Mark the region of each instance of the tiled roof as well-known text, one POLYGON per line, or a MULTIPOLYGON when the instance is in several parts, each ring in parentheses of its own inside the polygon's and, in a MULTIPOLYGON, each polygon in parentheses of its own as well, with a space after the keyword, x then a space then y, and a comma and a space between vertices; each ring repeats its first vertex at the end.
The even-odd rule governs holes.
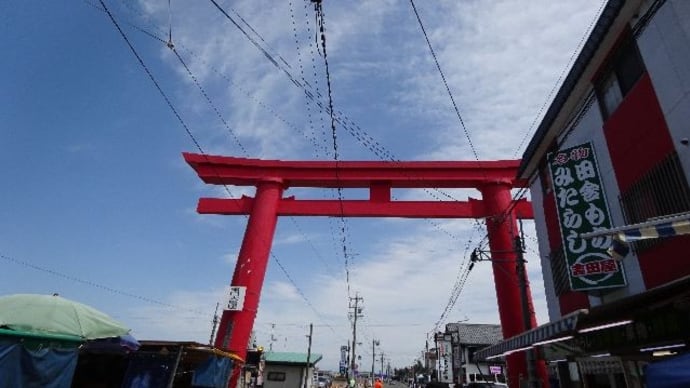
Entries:
MULTIPOLYGON (((307 353, 285 352, 269 352, 264 352, 264 358, 267 363, 286 364, 298 364, 307 365, 307 353)), ((309 361, 310 365, 314 365, 321 360, 322 356, 321 354, 316 354, 312 353, 309 357, 309 361)))
POLYGON ((500 325, 492 324, 474 324, 452 323, 447 323, 446 328, 447 332, 458 332, 459 342, 466 345, 493 345, 503 340, 503 336, 500 325))

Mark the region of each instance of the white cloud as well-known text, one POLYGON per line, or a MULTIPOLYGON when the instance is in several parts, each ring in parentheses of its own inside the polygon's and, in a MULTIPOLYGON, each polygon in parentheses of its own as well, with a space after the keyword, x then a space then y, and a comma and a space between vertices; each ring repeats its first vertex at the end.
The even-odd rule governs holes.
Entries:
MULTIPOLYGON (((480 159, 511 159, 599 6, 599 0, 571 2, 501 0, 489 2, 442 1, 419 4, 421 16, 480 159)), ((475 160, 413 14, 406 1, 373 1, 325 3, 328 52, 335 106, 359 125, 358 129, 382 143, 388 151, 404 159, 475 160)), ((173 33, 176 40, 198 53, 188 61, 250 157, 291 159, 332 158, 330 121, 312 102, 307 109, 303 91, 297 88, 213 7, 176 2, 173 9, 173 33), (209 65, 219 69, 231 82, 209 70, 209 65)), ((404 222, 370 223, 348 221, 357 246, 349 247, 350 252, 363 252, 367 257, 354 257, 350 265, 350 289, 364 297, 364 316, 361 328, 362 354, 367 355, 367 341, 377 338, 395 366, 408 365, 424 346, 424 340, 443 310, 459 271, 472 221, 432 221, 443 228, 415 224, 403 233, 404 222)), ((266 280, 256 323, 257 337, 261 343, 273 342, 277 349, 306 350, 307 323, 315 322, 314 350, 324 354, 322 368, 336 368, 339 349, 351 336, 344 271, 305 263, 297 275, 299 290, 278 271, 276 277, 266 280)), ((279 61, 277 53, 290 64, 280 66, 319 89, 322 103, 327 103, 322 58, 312 56, 315 27, 309 4, 293 10, 299 43, 299 57, 288 4, 237 0, 232 6, 260 33, 265 42, 246 30, 279 61)), ((164 49, 161 54, 179 80, 177 99, 185 103, 184 113, 197 119, 202 144, 209 152, 245 156, 173 58, 164 49)), ((472 270, 448 321, 470 318, 470 322, 497 323, 498 315, 490 263, 480 263, 472 270)), ((324 222, 303 233, 294 233, 290 222, 281 222, 273 249, 277 257, 309 236, 321 248, 325 240, 341 241, 324 222)), ((203 338, 204 319, 197 320, 193 330, 184 315, 149 326, 141 332, 203 338)), ((369 149, 339 126, 337 134, 341 159, 378 159, 369 149)), ((208 309, 222 294, 222 289, 181 292, 171 297, 171 303, 208 309)), ((528 267, 538 320, 543 323, 547 317, 538 259, 531 259, 528 267)), ((142 1, 145 12, 160 25, 167 25, 167 8, 150 1, 142 1)), ((401 193, 400 198, 434 198, 431 194, 416 192, 401 193)), ((467 199, 468 191, 443 190, 459 200, 467 199)), ((234 193, 253 195, 253 188, 232 188, 234 193)), ((289 251, 290 260, 305 255, 289 251)), ((161 314, 159 310, 149 309, 141 314, 161 314)), ((337 248, 335 261, 342 261, 337 248)), ((215 196, 225 196, 215 188, 215 196)))

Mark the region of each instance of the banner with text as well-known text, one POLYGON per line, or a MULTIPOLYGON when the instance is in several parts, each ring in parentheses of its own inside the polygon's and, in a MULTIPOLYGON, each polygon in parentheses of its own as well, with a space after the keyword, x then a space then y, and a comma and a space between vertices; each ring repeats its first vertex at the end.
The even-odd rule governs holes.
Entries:
POLYGON ((580 234, 605 229, 611 228, 610 214, 599 174, 599 170, 592 146, 589 142, 550 154, 548 160, 553 187, 570 284, 572 290, 581 291, 626 286, 626 279, 622 265, 611 257, 607 251, 612 243, 611 236, 604 236, 588 239, 579 238, 580 234))
POLYGON ((452 353, 451 340, 450 336, 439 335, 437 341, 438 350, 439 356, 439 381, 443 383, 453 383, 452 357, 452 353))
POLYGON ((246 291, 246 287, 242 286, 231 286, 229 290, 228 295, 227 303, 224 310, 237 311, 241 311, 243 308, 246 291))

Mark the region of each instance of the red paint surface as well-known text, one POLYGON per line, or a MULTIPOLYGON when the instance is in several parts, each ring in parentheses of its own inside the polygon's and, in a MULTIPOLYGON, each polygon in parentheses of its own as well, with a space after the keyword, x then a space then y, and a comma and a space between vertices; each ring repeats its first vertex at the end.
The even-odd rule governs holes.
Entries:
POLYGON ((567 292, 560 295, 559 298, 559 306, 561 315, 565 315, 571 312, 575 311, 579 309, 586 309, 590 307, 589 300, 587 294, 583 292, 567 292))
MULTIPOLYGON (((382 211, 378 216, 424 216, 424 214, 411 213, 410 206, 387 201, 391 187, 411 187, 430 188, 437 187, 478 188, 483 194, 483 201, 472 200, 455 204, 455 218, 471 218, 488 216, 487 225, 490 246, 496 261, 492 262, 500 317, 505 339, 524 332, 513 241, 517 229, 516 212, 525 218, 532 215, 527 202, 519 204, 505 217, 511 203, 511 188, 524 186, 527 181, 515 179, 519 161, 478 162, 337 162, 294 162, 270 161, 189 154, 184 154, 185 159, 206 183, 258 186, 256 198, 231 201, 203 198, 199 203, 199 211, 207 213, 234 214, 251 213, 232 282, 232 286, 247 286, 247 292, 243 311, 223 313, 215 345, 244 357, 258 307, 260 294, 278 215, 282 213, 297 215, 333 215, 350 216, 360 212, 382 211), (283 188, 292 186, 315 187, 363 187, 371 189, 370 201, 346 201, 334 208, 332 202, 302 201, 281 198, 283 188)), ((508 357, 508 375, 512 387, 518 387, 519 376, 526 376, 525 356, 520 352, 508 357)), ((439 209, 448 212, 447 203, 429 203, 420 207, 427 217, 439 215, 439 209)), ((539 362, 537 368, 538 375, 547 386, 545 363, 539 362)), ((536 327, 536 318, 533 309, 530 318, 532 326, 536 327)), ((531 294, 528 287, 528 303, 532 305, 531 294)), ((234 373, 231 386, 237 379, 234 373)))
POLYGON ((646 288, 651 288, 656 287, 685 276, 690 275, 690 252, 688 248, 690 245, 690 235, 684 235, 670 238, 659 243, 660 244, 638 254, 639 263, 645 283, 646 288))
MULTIPOLYGON (((258 183, 255 202, 249 217, 247 228, 245 233, 232 280, 231 286, 246 286, 246 291, 243 309, 239 311, 224 311, 219 326, 218 334, 215 340, 215 347, 232 352, 245 359, 249 340, 258 308, 261 291, 265 275, 271 247, 277 221, 277 206, 282 195, 283 188, 281 180, 263 180, 258 183)), ((235 387, 238 375, 233 374, 232 380, 229 386, 235 387)))
MULTIPOLYGON (((625 98, 619 107, 604 124, 604 131, 616 177, 621 192, 626 191, 647 172, 674 150, 672 139, 649 75, 645 74, 625 98)), ((651 288, 690 274, 690 260, 688 260, 687 248, 690 241, 690 237, 683 236, 669 239, 661 242, 657 245, 638 254, 639 263, 646 288, 651 288)))
POLYGON ((620 191, 624 192, 644 174, 674 150, 672 140, 663 113, 659 104, 649 75, 645 73, 624 99, 620 105, 606 121, 603 126, 610 156, 620 191))
POLYGON ((246 186, 254 186, 256 181, 266 176, 281 177, 288 187, 370 188, 374 184, 398 188, 475 188, 487 182, 509 182, 515 188, 526 187, 527 181, 515 178, 520 160, 484 161, 412 161, 408 162, 342 161, 296 161, 265 160, 183 153, 185 159, 195 170, 201 179, 207 183, 246 186))
MULTIPOLYGON (((487 212, 484 201, 471 199, 467 201, 382 201, 377 199, 361 200, 297 200, 293 198, 285 198, 280 201, 277 211, 279 216, 302 216, 391 217, 414 218, 484 218, 493 214, 487 212)), ((197 210, 199 214, 211 214, 234 215, 248 214, 254 203, 254 198, 245 197, 236 199, 200 198, 197 210)), ((515 205, 514 210, 520 219, 533 219, 533 210, 531 204, 525 200, 521 200, 515 205)))
MULTIPOLYGON (((543 198, 543 205, 545 221, 549 242, 550 251, 556 251, 562 247, 562 239, 559 221, 553 191, 543 198)), ((589 300, 585 292, 567 292, 558 296, 559 311, 562 316, 578 309, 589 307, 589 300)))
MULTIPOLYGON (((510 184, 492 184, 479 188, 482 194, 488 212, 499 216, 487 218, 487 229, 489 236, 489 244, 492 254, 492 262, 494 281, 503 336, 507 338, 517 335, 527 330, 523 322, 521 298, 516 267, 517 256, 514 250, 514 237, 518 229, 515 217, 512 213, 505 217, 499 217, 510 206, 511 201, 510 184)), ((521 376, 526 377, 527 373, 526 360, 524 352, 518 352, 507 357, 507 364, 508 380, 517 386, 521 376)), ((537 374, 544 381, 548 381, 544 362, 537 362, 537 374)), ((534 309, 530 309, 531 313, 530 318, 532 327, 537 327, 534 309)), ((532 304, 531 292, 528 287, 527 292, 528 304, 532 304)))

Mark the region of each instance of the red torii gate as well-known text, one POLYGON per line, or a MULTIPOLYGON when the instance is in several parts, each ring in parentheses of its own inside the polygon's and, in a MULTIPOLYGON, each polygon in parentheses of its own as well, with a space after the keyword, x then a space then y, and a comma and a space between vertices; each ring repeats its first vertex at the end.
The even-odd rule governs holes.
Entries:
MULTIPOLYGON (((197 210, 200 214, 250 215, 232 280, 231 285, 247 287, 242 311, 223 311, 215 343, 216 348, 228 350, 244 358, 258 308, 260 296, 278 216, 387 217, 420 218, 486 218, 487 227, 492 258, 493 273, 503 336, 507 338, 526 331, 522 315, 520 294, 513 241, 517 230, 516 218, 533 218, 531 204, 523 199, 511 207, 511 188, 526 187, 526 181, 515 179, 520 160, 492 161, 438 161, 426 162, 332 161, 288 161, 251 159, 183 153, 185 159, 205 183, 256 187, 255 198, 226 199, 200 198, 197 210), (482 193, 482 200, 454 201, 391 201, 391 188, 476 188, 482 193), (282 198, 283 191, 290 187, 333 188, 369 188, 370 196, 369 200, 300 200, 293 197, 282 198)), ((507 355, 508 377, 512 385, 528 375, 524 351, 507 355)), ((543 362, 537 370, 541 378, 547 377, 543 362)), ((530 307, 532 327, 536 327, 535 311, 530 307)), ((528 303, 532 306, 531 291, 527 289, 528 303)))

